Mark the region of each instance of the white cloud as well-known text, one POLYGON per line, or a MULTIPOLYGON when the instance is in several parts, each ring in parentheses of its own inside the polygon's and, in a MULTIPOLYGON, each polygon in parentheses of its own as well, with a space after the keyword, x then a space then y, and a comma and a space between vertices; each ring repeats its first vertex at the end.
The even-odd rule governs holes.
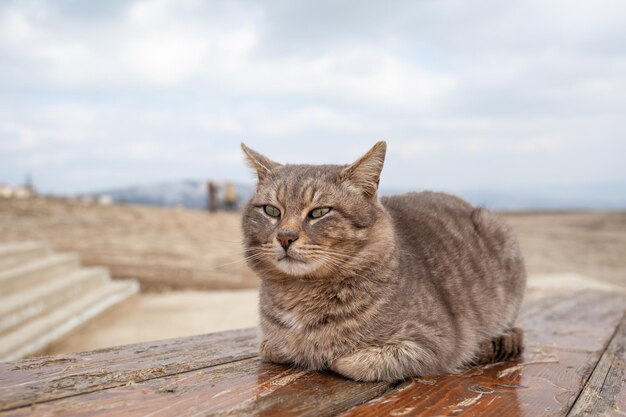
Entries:
POLYGON ((514 152, 534 153, 547 151, 549 152, 561 150, 565 148, 565 143, 560 138, 551 136, 541 136, 537 137, 530 137, 508 143, 507 144, 506 150, 514 152))
MULTIPOLYGON (((542 159, 546 168, 560 165, 559 178, 573 178, 581 160, 588 161, 590 176, 626 177, 623 163, 610 165, 625 150, 623 117, 626 100, 626 27, 622 2, 603 1, 592 4, 488 1, 469 6, 459 2, 396 2, 389 4, 335 5, 337 13, 329 17, 319 3, 204 2, 196 0, 146 0, 88 5, 40 0, 0 3, 0 174, 22 179, 23 169, 65 166, 67 172, 106 172, 109 164, 140 178, 169 174, 154 161, 176 167, 176 175, 203 176, 212 168, 248 179, 237 145, 242 140, 263 146, 268 154, 289 160, 329 161, 367 147, 380 138, 389 140, 389 183, 408 183, 414 170, 430 168, 440 176, 444 169, 454 172, 477 161, 512 166, 542 159), (317 146, 304 148, 313 139, 317 146)), ((55 169, 45 173, 59 190, 69 186, 55 169)), ((81 175, 73 177, 77 189, 81 175)))
POLYGON ((143 81, 156 84, 168 84, 180 82, 198 73, 202 66, 203 60, 209 46, 207 41, 200 37, 170 35, 161 36, 157 35, 131 41, 125 46, 124 61, 135 76, 143 81))
POLYGON ((33 40, 36 36, 34 29, 32 25, 19 9, 8 9, 2 15, 0 30, 0 44, 7 45, 19 45, 33 40))
POLYGON ((95 28, 78 37, 71 31, 59 31, 57 25, 47 25, 16 10, 4 15, 2 21, 7 26, 8 48, 11 52, 30 60, 29 71, 35 71, 41 77, 72 85, 112 85, 130 86, 138 82, 169 85, 187 82, 205 83, 209 87, 225 87, 239 94, 289 94, 312 95, 354 102, 364 100, 375 105, 388 105, 412 109, 430 107, 455 88, 457 82, 454 76, 429 71, 378 46, 363 44, 346 46, 312 55, 295 57, 267 57, 256 53, 260 35, 258 27, 248 26, 226 29, 209 25, 203 26, 191 16, 177 14, 175 3, 161 1, 133 3, 129 8, 127 19, 95 28))
POLYGON ((268 135, 276 136, 295 135, 308 132, 329 132, 344 133, 365 132, 371 124, 361 120, 357 117, 340 113, 330 108, 313 107, 311 108, 305 108, 294 111, 287 112, 279 118, 273 117, 269 114, 259 120, 256 124, 252 126, 252 132, 268 135))
POLYGON ((240 122, 233 115, 226 113, 206 113, 197 116, 195 119, 195 124, 208 133, 216 133, 240 134, 243 132, 243 128, 240 122))
POLYGON ((422 109, 437 104, 437 100, 441 99, 456 87, 456 79, 450 75, 433 73, 422 69, 412 63, 401 60, 383 50, 366 46, 356 49, 335 51, 317 56, 279 59, 254 59, 242 60, 238 66, 231 66, 228 71, 219 73, 218 77, 235 91, 245 94, 295 94, 330 98, 346 102, 365 102, 375 106, 392 106, 409 110, 422 109))

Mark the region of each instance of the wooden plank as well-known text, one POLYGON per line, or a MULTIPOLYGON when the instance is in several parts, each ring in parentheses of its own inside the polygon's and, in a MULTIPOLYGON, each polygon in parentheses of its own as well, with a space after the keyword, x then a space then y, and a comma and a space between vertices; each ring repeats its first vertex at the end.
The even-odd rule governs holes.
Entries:
POLYGON ((527 334, 527 350, 521 363, 504 363, 469 370, 459 375, 446 375, 411 380, 396 387, 387 383, 357 383, 329 373, 307 372, 285 366, 261 363, 256 357, 212 367, 188 371, 163 377, 156 375, 144 382, 133 383, 15 409, 0 414, 0 416, 67 416, 71 415, 106 416, 122 414, 126 416, 235 415, 335 415, 349 409, 344 415, 456 415, 462 412, 477 415, 564 415, 570 408, 590 375, 624 313, 624 299, 621 295, 599 291, 565 291, 551 292, 534 290, 529 292, 520 322, 527 334))
POLYGON ((331 416, 349 407, 379 396, 388 389, 389 383, 357 383, 337 375, 303 371, 280 365, 261 363, 258 357, 183 374, 150 380, 139 384, 89 393, 76 397, 67 398, 10 411, 0 415, 4 417, 43 416, 116 416, 135 417, 151 415, 166 416, 210 415, 331 416))
POLYGON ((258 354, 256 329, 245 329, 214 334, 136 344, 74 354, 38 357, 34 359, 0 363, 0 411, 36 403, 148 380, 253 357, 258 354))
POLYGON ((526 351, 519 362, 496 364, 469 370, 459 375, 446 375, 412 380, 384 396, 349 410, 341 417, 394 415, 399 416, 462 415, 509 415, 564 416, 572 406, 610 340, 624 313, 625 300, 623 295, 599 291, 550 291, 530 290, 519 321, 526 334, 526 351))
POLYGON ((622 321, 607 349, 602 356, 581 394, 574 405, 569 415, 578 417, 583 416, 626 416, 626 316, 622 321))

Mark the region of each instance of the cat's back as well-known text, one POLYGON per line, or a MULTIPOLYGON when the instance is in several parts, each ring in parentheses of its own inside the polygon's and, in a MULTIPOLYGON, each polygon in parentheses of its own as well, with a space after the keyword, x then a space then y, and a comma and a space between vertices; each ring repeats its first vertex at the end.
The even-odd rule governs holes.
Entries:
POLYGON ((513 231, 495 214, 483 208, 478 208, 457 197, 443 193, 421 192, 380 199, 393 221, 395 234, 399 248, 400 274, 409 282, 430 282, 438 289, 437 298, 448 298, 448 303, 454 304, 458 316, 475 317, 476 307, 482 311, 483 319, 476 321, 482 324, 500 322, 511 323, 517 313, 525 286, 525 270, 521 253, 513 231))
POLYGON ((408 263, 413 265, 404 265, 410 269, 423 267, 427 269, 442 268, 446 270, 447 276, 464 275, 469 278, 478 273, 484 272, 489 276, 488 270, 494 272, 502 266, 507 270, 505 274, 518 276, 525 275, 522 257, 514 233, 499 216, 483 208, 478 208, 455 196, 443 193, 431 192, 419 192, 383 198, 381 201, 392 219, 396 238, 405 255, 402 263, 408 263), (470 274, 458 274, 459 271, 474 271, 470 274))
POLYGON ((426 192, 415 192, 382 198, 381 202, 392 218, 396 232, 401 238, 413 241, 418 240, 422 241, 427 240, 432 241, 433 235, 442 235, 455 234, 469 226, 474 207, 465 201, 455 196, 445 193, 425 191, 426 192))
POLYGON ((412 192, 404 194, 385 197, 381 198, 381 202, 390 212, 394 218, 399 215, 404 216, 432 214, 434 215, 446 213, 448 214, 468 212, 474 209, 472 205, 458 197, 445 193, 439 192, 426 191, 422 192, 412 192))

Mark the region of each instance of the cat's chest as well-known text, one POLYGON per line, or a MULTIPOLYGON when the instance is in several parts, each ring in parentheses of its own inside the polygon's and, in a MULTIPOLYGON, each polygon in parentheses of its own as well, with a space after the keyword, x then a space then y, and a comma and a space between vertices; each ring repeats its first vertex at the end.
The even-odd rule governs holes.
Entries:
POLYGON ((330 361, 346 352, 354 341, 349 335, 341 331, 339 327, 327 324, 312 327, 307 325, 291 314, 286 314, 280 318, 284 325, 279 327, 271 326, 271 329, 264 328, 264 333, 271 348, 280 353, 280 356, 287 358, 290 362, 294 362, 315 369, 323 369, 330 361))
POLYGON ((355 319, 342 319, 336 320, 324 319, 324 312, 319 312, 319 317, 312 317, 308 314, 299 315, 297 311, 283 311, 275 310, 270 317, 265 316, 261 322, 265 342, 275 351, 290 361, 316 369, 322 369, 335 358, 353 350, 355 346, 359 345, 364 334, 372 333, 362 331, 365 324, 355 319))
POLYGON ((364 337, 375 333, 375 329, 369 329, 370 318, 378 309, 375 302, 369 298, 373 292, 365 292, 354 294, 336 287, 329 291, 314 291, 308 288, 301 291, 286 291, 261 292, 261 323, 265 341, 274 350, 291 361, 317 368, 340 355, 352 350, 362 342, 364 337))
POLYGON ((284 331, 291 333, 299 333, 311 324, 301 315, 295 312, 289 311, 275 311, 275 319, 284 327, 284 331))

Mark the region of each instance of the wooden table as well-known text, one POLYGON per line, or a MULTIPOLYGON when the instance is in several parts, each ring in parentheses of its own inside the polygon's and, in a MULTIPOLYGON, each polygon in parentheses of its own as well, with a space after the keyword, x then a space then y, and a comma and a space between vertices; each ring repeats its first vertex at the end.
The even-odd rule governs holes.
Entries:
POLYGON ((626 398, 624 380, 626 343, 625 298, 620 292, 597 289, 534 288, 529 290, 519 323, 526 333, 526 351, 521 361, 495 364, 467 370, 461 374, 424 377, 398 383, 356 383, 331 373, 308 372, 279 365, 261 363, 257 357, 256 330, 250 329, 131 345, 83 353, 44 357, 0 364, 0 416, 204 416, 208 415, 325 416, 415 416, 458 415, 503 416, 626 415, 626 398))

